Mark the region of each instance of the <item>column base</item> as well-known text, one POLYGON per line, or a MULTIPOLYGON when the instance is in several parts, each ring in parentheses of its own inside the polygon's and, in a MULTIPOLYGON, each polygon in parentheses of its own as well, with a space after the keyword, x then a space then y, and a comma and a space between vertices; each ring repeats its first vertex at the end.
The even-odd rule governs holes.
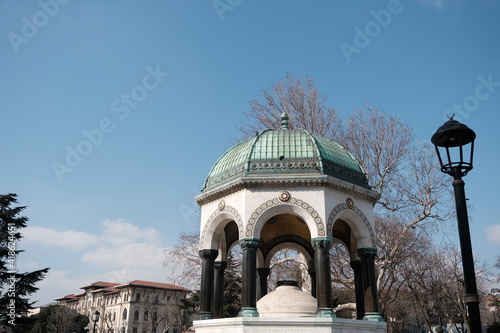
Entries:
POLYGON ((256 308, 254 307, 242 307, 241 310, 238 315, 240 317, 259 317, 259 314, 256 308))
POLYGON ((363 320, 374 321, 382 322, 384 321, 380 314, 381 313, 373 312, 367 312, 363 318, 363 320))
POLYGON ((326 318, 336 318, 336 315, 334 311, 330 308, 319 308, 316 313, 315 316, 315 317, 326 318))
POLYGON ((204 320, 213 319, 213 315, 209 312, 199 312, 199 318, 200 320, 204 320))

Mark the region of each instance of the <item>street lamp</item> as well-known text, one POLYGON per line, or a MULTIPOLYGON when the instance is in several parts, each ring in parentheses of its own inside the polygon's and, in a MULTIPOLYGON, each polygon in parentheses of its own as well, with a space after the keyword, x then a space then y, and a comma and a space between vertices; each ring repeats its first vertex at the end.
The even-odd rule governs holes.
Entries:
POLYGON ((92 315, 92 320, 94 323, 93 329, 93 333, 97 332, 96 331, 97 323, 99 321, 100 313, 97 309, 92 315))
POLYGON ((464 273, 465 299, 467 306, 471 333, 482 332, 479 308, 479 298, 477 290, 471 242, 464 187, 464 183, 462 179, 473 167, 474 140, 477 134, 465 125, 455 120, 451 117, 432 136, 431 141, 435 146, 441 167, 441 171, 450 175, 454 178, 453 183, 455 198, 460 243, 461 249, 463 269, 464 273))

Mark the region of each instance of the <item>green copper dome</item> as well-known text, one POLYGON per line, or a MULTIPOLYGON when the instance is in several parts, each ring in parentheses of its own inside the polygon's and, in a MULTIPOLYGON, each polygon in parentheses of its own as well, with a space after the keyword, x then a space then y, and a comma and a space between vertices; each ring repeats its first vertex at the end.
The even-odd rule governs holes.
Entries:
POLYGON ((244 141, 227 150, 218 160, 212 168, 207 177, 203 186, 202 191, 214 188, 242 177, 263 176, 278 177, 282 175, 290 177, 294 175, 301 176, 328 175, 369 189, 365 171, 352 155, 340 145, 325 138, 311 134, 303 129, 288 129, 288 118, 284 114, 281 130, 266 130, 252 138, 244 141))

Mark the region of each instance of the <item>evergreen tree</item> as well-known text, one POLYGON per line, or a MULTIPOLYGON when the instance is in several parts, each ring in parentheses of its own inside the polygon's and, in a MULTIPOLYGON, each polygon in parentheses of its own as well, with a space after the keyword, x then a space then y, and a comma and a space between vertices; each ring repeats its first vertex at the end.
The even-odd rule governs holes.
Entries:
POLYGON ((239 270, 240 263, 234 258, 232 253, 230 253, 227 260, 227 267, 225 272, 224 285, 224 294, 223 317, 237 317, 241 308, 241 303, 242 283, 241 274, 239 270))
POLYGON ((19 317, 25 314, 31 309, 34 302, 29 301, 28 296, 39 289, 34 285, 44 278, 49 269, 48 267, 37 271, 20 273, 17 270, 17 256, 22 250, 17 249, 17 244, 22 237, 20 230, 26 226, 28 218, 19 215, 26 207, 23 206, 11 207, 17 203, 17 194, 8 194, 6 195, 0 195, 0 325, 14 325, 19 317))
POLYGON ((185 298, 181 298, 178 306, 184 316, 184 322, 192 315, 198 313, 199 309, 200 301, 200 294, 199 289, 195 291, 191 292, 189 296, 185 298))
POLYGON ((52 305, 45 308, 38 314, 27 317, 23 317, 18 320, 13 328, 13 333, 41 333, 46 332, 69 333, 84 333, 88 332, 86 328, 90 321, 88 316, 79 313, 75 310, 61 305, 52 305))

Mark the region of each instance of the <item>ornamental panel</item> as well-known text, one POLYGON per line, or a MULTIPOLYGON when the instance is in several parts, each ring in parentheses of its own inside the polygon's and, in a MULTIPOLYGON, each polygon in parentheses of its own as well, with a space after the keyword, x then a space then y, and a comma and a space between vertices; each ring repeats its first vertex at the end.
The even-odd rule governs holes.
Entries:
POLYGON ((316 225, 317 231, 319 236, 326 236, 325 228, 324 224, 320 216, 316 210, 310 205, 306 202, 300 199, 294 198, 290 198, 288 201, 284 202, 277 198, 273 198, 268 200, 259 206, 251 215, 251 217, 248 221, 247 228, 245 233, 245 237, 253 237, 255 229, 255 224, 258 219, 264 212, 273 207, 279 205, 293 205, 302 208, 310 214, 312 218, 316 225))
POLYGON ((238 226, 239 238, 244 238, 244 228, 242 219, 238 211, 234 207, 227 205, 222 200, 218 207, 211 215, 207 221, 202 232, 200 236, 200 247, 204 243, 208 229, 212 223, 212 221, 220 215, 228 213, 232 215, 233 219, 238 226))
POLYGON ((342 211, 348 210, 353 212, 358 215, 365 225, 370 235, 372 246, 376 247, 375 235, 374 231, 371 226, 368 220, 361 210, 354 205, 349 202, 352 207, 351 209, 347 203, 343 203, 336 206, 332 211, 329 216, 327 224, 327 236, 332 238, 332 233, 333 225, 335 221, 337 215, 342 211))

